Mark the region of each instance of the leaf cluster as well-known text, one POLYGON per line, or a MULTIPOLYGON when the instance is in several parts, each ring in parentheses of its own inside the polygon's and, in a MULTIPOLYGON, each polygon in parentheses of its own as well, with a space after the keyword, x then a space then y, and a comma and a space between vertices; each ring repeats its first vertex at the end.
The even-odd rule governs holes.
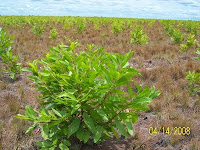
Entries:
POLYGON ((148 42, 148 37, 145 33, 143 29, 139 26, 137 26, 131 31, 130 35, 131 33, 131 42, 130 40, 131 43, 141 45, 149 43, 148 42))
POLYGON ((186 51, 190 48, 195 45, 195 43, 199 42, 195 39, 194 40, 195 35, 193 34, 189 34, 188 38, 187 36, 186 44, 181 44, 180 47, 181 45, 180 51, 186 51))
POLYGON ((50 31, 51 34, 49 38, 52 39, 57 39, 59 34, 58 33, 56 29, 54 28, 53 27, 50 31))

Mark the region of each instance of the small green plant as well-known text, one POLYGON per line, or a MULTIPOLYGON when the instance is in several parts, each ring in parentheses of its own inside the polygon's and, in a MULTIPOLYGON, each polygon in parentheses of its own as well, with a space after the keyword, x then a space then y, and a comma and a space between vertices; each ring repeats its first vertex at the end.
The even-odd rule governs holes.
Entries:
POLYGON ((126 29, 122 22, 113 22, 112 24, 112 28, 111 32, 115 34, 119 33, 125 30, 126 29))
POLYGON ((51 36, 48 38, 53 39, 57 39, 59 34, 58 33, 56 29, 54 28, 52 28, 51 32, 50 30, 51 36))
POLYGON ((104 34, 103 32, 101 35, 102 38, 105 38, 106 36, 105 32, 104 34))
POLYGON ((121 55, 122 54, 112 54, 108 53, 102 48, 95 49, 94 45, 88 45, 88 49, 86 51, 82 51, 78 54, 74 52, 75 47, 75 43, 72 42, 70 46, 60 45, 56 47, 50 48, 50 52, 40 61, 34 60, 33 63, 29 63, 30 68, 23 68, 24 71, 32 72, 29 78, 34 81, 36 89, 42 93, 42 101, 40 111, 37 111, 26 105, 26 109, 25 115, 18 115, 17 118, 24 119, 34 123, 27 131, 28 132, 38 126, 41 128, 41 133, 44 140, 37 143, 43 149, 49 149, 53 150, 59 147, 62 150, 68 150, 73 139, 77 139, 83 143, 88 143, 90 142, 99 143, 109 138, 113 135, 118 139, 119 137, 118 130, 120 134, 126 137, 133 135, 133 130, 132 126, 138 119, 137 111, 142 111, 149 110, 148 105, 152 100, 158 96, 160 92, 155 90, 155 88, 143 87, 140 85, 128 86, 128 92, 122 91, 123 87, 132 82, 132 77, 141 73, 129 66, 128 60, 132 56, 133 52, 121 55), (38 68, 37 63, 40 63, 41 69, 38 68))
MULTIPOLYGON (((200 73, 194 71, 192 72, 190 72, 190 71, 185 73, 187 74, 186 79, 187 79, 190 86, 192 86, 190 89, 190 93, 196 94, 200 94, 200 73)), ((198 43, 199 47, 197 51, 197 54, 200 55, 200 46, 198 43)), ((199 57, 196 59, 200 61, 200 57, 199 57)))
POLYGON ((195 45, 196 42, 197 44, 197 40, 193 38, 196 36, 193 34, 189 34, 188 38, 187 39, 186 44, 181 44, 180 47, 181 45, 180 51, 185 51, 189 49, 190 48, 195 45))
POLYGON ((145 33, 143 29, 139 26, 138 26, 132 30, 130 34, 131 34, 131 38, 130 43, 141 45, 149 43, 148 42, 148 37, 145 33))
POLYGON ((42 35, 44 31, 46 26, 44 25, 34 24, 32 28, 32 32, 37 36, 41 36, 42 35))
POLYGON ((81 33, 83 33, 86 27, 86 20, 84 19, 79 18, 79 20, 78 18, 76 23, 77 27, 74 31, 76 34, 81 33))
POLYGON ((99 24, 97 23, 94 24, 94 29, 97 30, 101 29, 100 28, 99 24))
POLYGON ((12 49, 11 45, 13 44, 13 36, 8 35, 7 31, 4 29, 0 28, 0 56, 4 64, 5 63, 7 65, 5 71, 5 72, 9 73, 11 78, 14 80, 16 80, 17 76, 19 76, 21 73, 21 65, 22 64, 18 63, 18 58, 17 56, 13 56, 12 49))
POLYGON ((186 79, 187 79, 190 86, 192 86, 190 89, 190 93, 194 93, 195 94, 199 93, 200 95, 200 73, 196 73, 195 71, 191 72, 190 71, 185 74, 187 74, 186 79))
POLYGON ((174 30, 173 34, 171 38, 171 41, 176 44, 180 44, 183 40, 184 39, 184 35, 178 30, 174 30))

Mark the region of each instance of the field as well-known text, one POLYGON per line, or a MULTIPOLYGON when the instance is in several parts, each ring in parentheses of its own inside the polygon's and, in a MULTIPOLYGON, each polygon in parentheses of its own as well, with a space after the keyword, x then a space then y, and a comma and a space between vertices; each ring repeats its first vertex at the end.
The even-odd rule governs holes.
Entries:
MULTIPOLYGON (((200 101, 199 92, 193 94, 189 93, 191 86, 186 78, 186 72, 191 71, 200 72, 199 61, 195 59, 198 57, 197 51, 200 47, 197 42, 200 41, 200 21, 165 20, 143 19, 114 18, 82 17, 36 17, 32 16, 22 17, 0 16, 0 28, 6 28, 9 34, 14 36, 14 41, 12 45, 14 55, 18 57, 22 67, 28 67, 27 63, 45 56, 49 51, 49 47, 54 47, 62 43, 69 46, 70 42, 74 42, 76 46, 75 50, 78 52, 83 51, 87 48, 87 44, 93 44, 98 48, 103 46, 106 51, 110 53, 118 53, 122 54, 131 51, 135 52, 129 61, 129 65, 138 70, 142 75, 133 77, 134 84, 148 85, 150 87, 155 86, 156 90, 161 91, 161 95, 154 99, 149 106, 150 110, 143 112, 139 112, 139 117, 137 122, 133 125, 134 133, 132 137, 127 139, 123 137, 117 140, 113 138, 104 142, 99 145, 85 145, 80 149, 119 150, 148 150, 164 150, 185 149, 196 150, 200 149, 200 101), (180 130, 184 128, 190 129, 190 133, 183 135, 180 130), (189 43, 189 37, 192 44, 185 48, 183 44, 189 43), (153 133, 148 133, 152 129, 153 133)), ((36 132, 39 128, 35 128, 32 132, 25 134, 26 131, 31 124, 29 122, 15 118, 16 114, 24 114, 26 105, 28 105, 35 109, 39 109, 41 100, 38 96, 42 93, 37 92, 33 89, 34 83, 26 77, 31 73, 23 72, 15 80, 11 79, 9 74, 3 71, 7 66, 2 60, 0 55, 0 149, 7 150, 32 150, 39 149, 35 143, 43 138, 36 132)), ((78 146, 72 149, 79 149, 78 146)))

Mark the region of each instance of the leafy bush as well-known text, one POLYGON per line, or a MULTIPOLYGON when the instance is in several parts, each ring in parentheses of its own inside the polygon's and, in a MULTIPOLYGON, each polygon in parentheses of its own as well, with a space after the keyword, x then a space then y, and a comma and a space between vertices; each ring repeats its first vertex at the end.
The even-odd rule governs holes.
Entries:
POLYGON ((180 44, 183 40, 184 39, 184 35, 178 30, 174 30, 171 40, 172 42, 176 44, 180 44))
POLYGON ((78 18, 80 19, 77 19, 76 23, 75 23, 77 27, 74 31, 74 32, 78 34, 79 33, 83 33, 86 27, 86 20, 84 19, 78 18))
POLYGON ((44 25, 34 24, 32 28, 32 32, 37 36, 41 36, 42 35, 44 31, 46 26, 44 25))
MULTIPOLYGON (((200 73, 194 72, 196 71, 190 72, 190 71, 185 73, 187 74, 186 79, 187 79, 190 86, 192 86, 190 89, 190 93, 198 94, 196 93, 200 94, 200 73)), ((200 46, 198 43, 199 49, 198 47, 197 54, 199 54, 200 56, 200 46)), ((198 57, 197 60, 200 60, 200 57, 198 57)))
POLYGON ((7 65, 7 69, 5 71, 10 74, 10 77, 14 80, 16 80, 17 76, 20 75, 21 71, 21 65, 22 64, 18 63, 18 58, 17 56, 13 56, 12 49, 11 45, 13 44, 13 38, 15 37, 8 35, 8 34, 6 30, 1 28, 0 29, 0 55, 3 62, 4 63, 7 65))
POLYGON ((124 25, 123 26, 123 22, 120 22, 114 21, 111 26, 112 26, 112 28, 111 32, 115 34, 119 33, 125 30, 126 29, 124 25))
POLYGON ((186 44, 181 44, 180 47, 181 45, 180 51, 185 51, 189 49, 190 48, 195 45, 196 42, 197 44, 197 40, 193 38, 196 36, 192 34, 189 34, 188 38, 187 39, 186 44))
POLYGON ((190 93, 194 93, 195 94, 199 93, 200 95, 200 73, 196 73, 195 71, 191 72, 190 71, 185 74, 187 74, 186 79, 187 79, 190 86, 192 86, 190 89, 190 93))
POLYGON ((50 30, 51 36, 48 38, 53 39, 57 39, 58 37, 58 33, 56 29, 54 28, 52 28, 51 32, 50 30))
POLYGON ((138 71, 129 66, 128 60, 132 56, 133 52, 121 55, 122 54, 111 54, 104 51, 102 47, 95 50, 93 45, 88 45, 88 49, 85 51, 81 51, 79 54, 74 52, 75 45, 72 41, 70 47, 62 44, 56 47, 50 48, 50 52, 40 61, 34 60, 33 63, 29 63, 30 68, 24 68, 23 71, 28 71, 33 73, 29 77, 36 84, 35 88, 42 93, 43 102, 40 111, 33 110, 31 107, 27 106, 25 115, 18 115, 18 118, 24 119, 33 122, 33 125, 26 131, 28 132, 39 125, 41 129, 41 133, 44 140, 37 144, 44 149, 52 149, 58 147, 62 150, 66 150, 70 145, 72 139, 77 139, 82 142, 87 143, 92 140, 96 143, 98 143, 109 138, 114 134, 115 138, 120 138, 116 130, 118 130, 123 136, 128 137, 133 134, 132 124, 136 122, 138 119, 137 111, 144 111, 149 109, 148 104, 155 98, 159 96, 160 92, 146 86, 144 88, 140 85, 130 86, 133 76, 141 74, 138 71), (128 85, 128 92, 124 91, 122 87, 128 85), (37 63, 40 63, 41 69, 38 68, 37 63))
POLYGON ((145 33, 143 29, 141 27, 137 26, 136 28, 131 31, 131 41, 129 42, 140 45, 145 44, 149 43, 148 42, 148 37, 145 33))

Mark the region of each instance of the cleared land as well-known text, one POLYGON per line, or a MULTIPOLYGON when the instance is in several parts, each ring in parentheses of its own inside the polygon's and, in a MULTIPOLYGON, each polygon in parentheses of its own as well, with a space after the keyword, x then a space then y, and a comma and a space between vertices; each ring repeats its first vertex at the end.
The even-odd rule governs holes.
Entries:
MULTIPOLYGON (((163 23, 169 24, 174 28, 179 29, 181 33, 185 33, 183 41, 180 43, 185 43, 188 35, 195 32, 192 27, 190 31, 189 25, 197 27, 197 33, 194 38, 200 42, 200 22, 190 21, 178 21, 156 20, 108 18, 49 17, 4 17, 0 16, 0 27, 4 27, 8 30, 9 34, 14 35, 13 52, 18 56, 23 68, 27 66, 26 62, 31 62, 44 56, 48 51, 50 46, 55 46, 61 43, 68 45, 70 40, 73 41, 77 40, 80 46, 75 50, 80 51, 85 49, 88 44, 93 44, 98 47, 103 46, 109 53, 126 53, 132 50, 134 54, 129 62, 131 66, 139 70, 142 75, 134 78, 134 83, 157 87, 155 88, 161 91, 161 95, 150 104, 150 111, 146 112, 141 112, 138 121, 134 126, 134 135, 131 139, 110 140, 106 141, 99 146, 86 146, 82 149, 108 149, 112 150, 143 149, 157 149, 161 150, 178 149, 200 149, 200 96, 196 96, 190 95, 189 90, 190 87, 185 79, 187 71, 193 71, 200 72, 199 62, 196 60, 197 54, 196 55, 197 43, 191 48, 184 52, 180 52, 180 44, 176 44, 171 41, 172 36, 168 36, 168 32, 164 27, 163 23), (149 130, 150 127, 163 127, 171 129, 175 127, 190 127, 191 134, 187 135, 161 134, 163 133, 150 135, 149 130), (131 36, 130 33, 137 25, 141 26, 148 37, 148 44, 140 45, 130 43, 131 36), (44 32, 40 35, 35 35, 33 31, 34 22, 38 26, 45 25, 44 32), (56 29, 58 36, 55 40, 50 39, 52 27, 56 29), (112 33, 114 23, 119 24, 119 33, 112 33), (80 31, 78 34, 76 31, 80 31)), ((0 61, 0 81, 0 115, 0 149, 10 150, 17 149, 23 150, 28 149, 38 149, 36 145, 36 141, 40 140, 41 136, 33 132, 29 134, 24 134, 30 124, 24 121, 14 118, 18 113, 23 114, 26 105, 30 105, 34 108, 39 108, 40 99, 37 97, 41 94, 32 90, 32 82, 26 78, 27 73, 23 73, 17 81, 13 82, 3 71, 4 64, 0 61)))

